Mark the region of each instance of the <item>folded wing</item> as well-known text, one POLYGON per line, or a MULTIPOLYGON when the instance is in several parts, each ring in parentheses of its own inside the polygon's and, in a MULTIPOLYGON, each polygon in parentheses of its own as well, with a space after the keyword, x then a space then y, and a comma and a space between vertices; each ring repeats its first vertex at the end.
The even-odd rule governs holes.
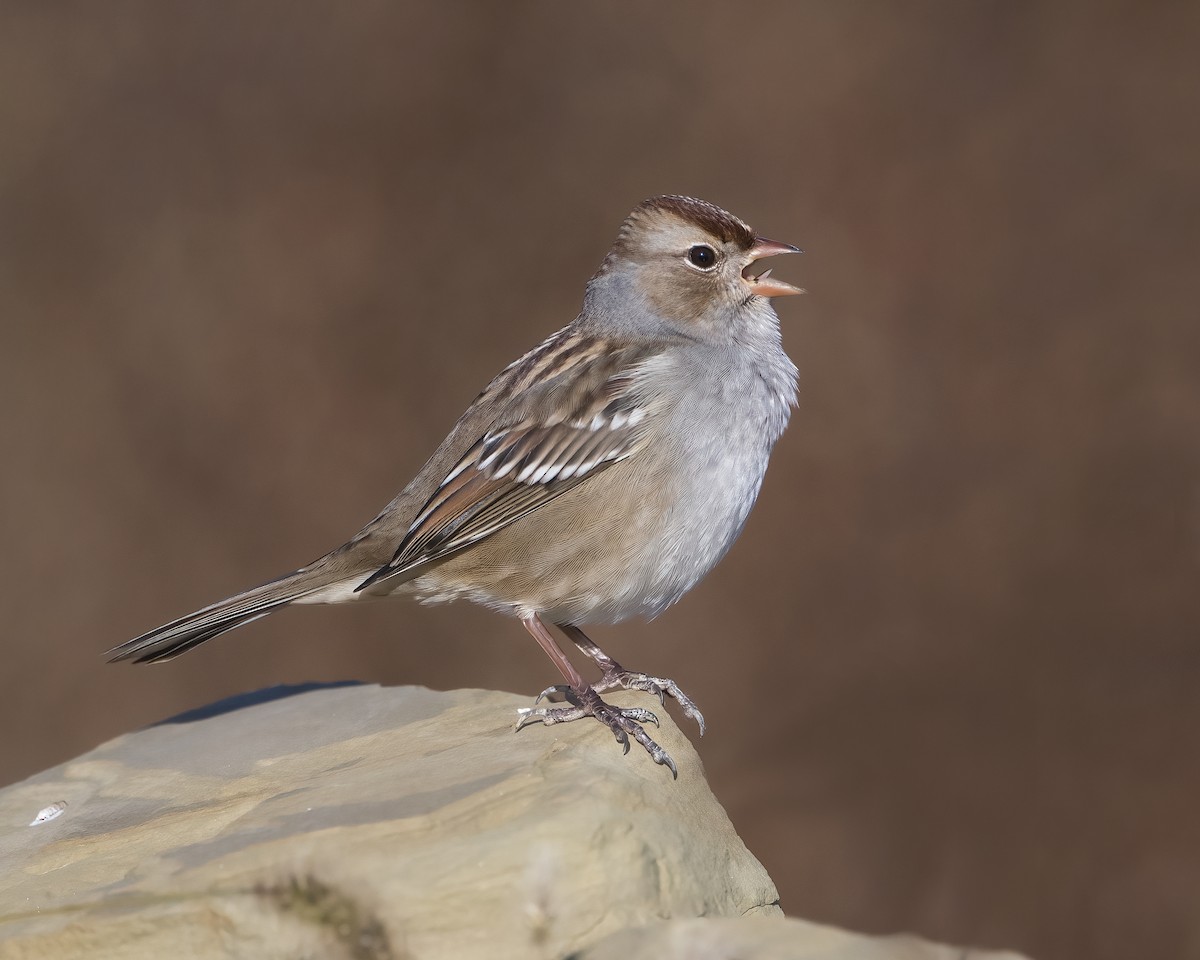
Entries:
POLYGON ((638 388, 640 364, 648 357, 644 350, 625 355, 601 354, 598 364, 579 363, 564 381, 548 384, 543 402, 533 404, 516 422, 496 424, 467 450, 417 515, 391 561, 355 589, 364 591, 397 577, 411 578, 426 566, 469 547, 550 502, 601 471, 635 453, 644 436, 649 412, 638 388))

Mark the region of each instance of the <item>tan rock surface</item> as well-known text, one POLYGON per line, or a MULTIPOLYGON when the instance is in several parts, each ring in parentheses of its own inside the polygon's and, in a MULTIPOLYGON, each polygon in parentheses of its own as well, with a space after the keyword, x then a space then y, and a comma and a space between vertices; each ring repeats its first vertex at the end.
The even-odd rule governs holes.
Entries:
POLYGON ((617 930, 663 917, 779 913, 775 888, 709 791, 694 749, 664 714, 660 740, 680 765, 678 782, 636 748, 626 758, 608 734, 592 722, 511 732, 516 710, 529 698, 493 692, 347 686, 315 689, 131 733, 0 793, 0 957, 370 957, 558 957, 617 930), (67 805, 59 816, 30 826, 39 811, 63 800, 67 805))

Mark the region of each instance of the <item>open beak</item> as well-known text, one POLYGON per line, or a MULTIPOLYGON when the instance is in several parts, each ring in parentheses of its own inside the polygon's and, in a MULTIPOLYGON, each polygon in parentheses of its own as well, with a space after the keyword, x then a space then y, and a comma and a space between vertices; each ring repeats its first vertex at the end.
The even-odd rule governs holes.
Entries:
POLYGON ((772 277, 770 269, 755 277, 751 272, 751 266, 758 260, 783 254, 794 254, 803 252, 798 248, 789 244, 758 237, 754 242, 749 252, 750 263, 742 270, 742 277, 755 295, 766 297, 786 296, 804 293, 804 290, 772 277))

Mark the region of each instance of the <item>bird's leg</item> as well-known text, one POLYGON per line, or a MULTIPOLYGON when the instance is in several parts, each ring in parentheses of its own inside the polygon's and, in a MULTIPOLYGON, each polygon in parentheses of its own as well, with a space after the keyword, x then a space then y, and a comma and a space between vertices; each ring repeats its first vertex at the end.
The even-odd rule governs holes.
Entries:
POLYGON ((665 697, 669 696, 677 701, 684 714, 697 723, 701 736, 705 729, 704 718, 692 700, 669 678, 655 677, 627 670, 607 654, 579 628, 571 625, 561 625, 560 629, 588 657, 597 664, 603 672, 601 680, 592 686, 600 694, 616 689, 626 689, 644 691, 656 696, 665 704, 665 697))
POLYGON ((620 708, 604 702, 595 688, 585 683, 582 677, 562 651, 544 623, 535 614, 522 619, 522 623, 559 669, 567 683, 563 686, 551 688, 563 694, 570 706, 519 709, 518 730, 530 723, 539 721, 547 725, 571 721, 590 715, 610 728, 628 754, 630 735, 644 747, 656 763, 667 766, 677 779, 677 769, 673 760, 644 730, 641 723, 651 722, 657 726, 659 722, 654 713, 641 708, 620 708))

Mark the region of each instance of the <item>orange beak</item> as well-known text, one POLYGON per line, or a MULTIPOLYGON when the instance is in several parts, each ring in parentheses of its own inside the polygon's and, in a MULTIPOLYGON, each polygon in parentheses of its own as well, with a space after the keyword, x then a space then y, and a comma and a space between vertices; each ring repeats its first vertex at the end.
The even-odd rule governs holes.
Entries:
POLYGON ((757 237, 749 251, 750 263, 741 272, 745 281, 755 295, 766 297, 786 296, 804 293, 805 291, 780 280, 770 277, 771 269, 756 277, 750 273, 750 265, 758 260, 783 254, 797 254, 803 251, 792 245, 764 238, 757 237))

